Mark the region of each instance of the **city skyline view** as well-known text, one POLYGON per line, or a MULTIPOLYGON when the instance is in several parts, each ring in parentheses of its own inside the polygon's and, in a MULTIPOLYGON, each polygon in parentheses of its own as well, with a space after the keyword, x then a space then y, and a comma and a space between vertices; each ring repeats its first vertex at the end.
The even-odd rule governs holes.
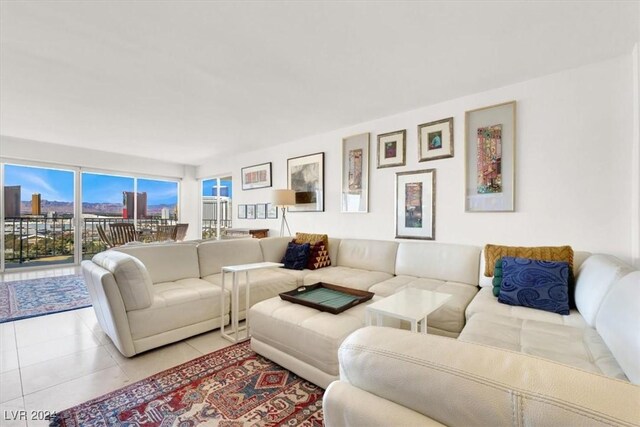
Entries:
MULTIPOLYGON (((32 194, 40 193, 42 201, 74 203, 74 171, 15 165, 5 165, 4 186, 21 186, 21 202, 31 203, 32 194)), ((132 192, 134 188, 134 178, 122 176, 82 172, 82 204, 122 204, 124 191, 132 192)), ((178 201, 178 183, 174 181, 167 181, 152 179, 138 178, 138 193, 147 192, 147 202, 149 206, 159 205, 176 206, 178 201)))

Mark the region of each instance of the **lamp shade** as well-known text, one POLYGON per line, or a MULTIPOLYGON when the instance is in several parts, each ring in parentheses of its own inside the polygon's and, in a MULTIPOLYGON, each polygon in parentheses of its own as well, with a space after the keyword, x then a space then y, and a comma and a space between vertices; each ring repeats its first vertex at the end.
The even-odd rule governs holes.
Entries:
POLYGON ((296 204, 295 195, 295 191, 287 189, 278 189, 272 191, 272 201, 273 205, 278 206, 292 206, 296 204))

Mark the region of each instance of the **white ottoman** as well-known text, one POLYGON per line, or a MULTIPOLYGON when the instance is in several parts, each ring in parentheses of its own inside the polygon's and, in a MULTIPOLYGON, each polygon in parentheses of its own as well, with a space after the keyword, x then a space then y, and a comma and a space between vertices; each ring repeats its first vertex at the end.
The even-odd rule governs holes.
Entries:
POLYGON ((368 303, 381 299, 376 297, 366 303, 361 304, 337 315, 319 311, 315 309, 284 301, 278 296, 256 304, 250 309, 251 329, 251 349, 311 382, 325 389, 333 381, 339 378, 338 348, 347 336, 356 330, 365 326, 365 308, 368 303))

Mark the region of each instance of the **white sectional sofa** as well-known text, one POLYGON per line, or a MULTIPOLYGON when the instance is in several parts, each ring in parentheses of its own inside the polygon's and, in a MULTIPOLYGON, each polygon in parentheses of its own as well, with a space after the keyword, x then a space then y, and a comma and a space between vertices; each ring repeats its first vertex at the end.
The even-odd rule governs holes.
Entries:
MULTIPOLYGON (((640 423, 640 387, 630 384, 640 382, 640 273, 614 257, 576 252, 576 309, 566 316, 498 303, 490 288, 490 279, 482 276, 484 258, 479 247, 428 242, 399 242, 350 239, 330 239, 329 250, 333 266, 313 271, 263 270, 251 276, 251 301, 252 349, 299 375, 327 389, 325 396, 326 425, 386 425, 395 424, 472 425, 501 424, 509 418, 511 424, 587 424, 588 418, 604 424, 634 425, 640 423), (276 294, 319 281, 375 292, 373 302, 409 286, 452 294, 454 298, 428 316, 429 335, 418 335, 396 328, 364 328, 365 303, 336 316, 281 300, 276 294)), ((165 245, 148 245, 107 251, 82 264, 100 324, 126 357, 218 327, 230 317, 220 316, 221 266, 266 261, 280 261, 290 238, 271 238, 165 245)), ((244 301, 244 281, 239 300, 244 301)), ((227 295, 224 313, 229 312, 227 295)))

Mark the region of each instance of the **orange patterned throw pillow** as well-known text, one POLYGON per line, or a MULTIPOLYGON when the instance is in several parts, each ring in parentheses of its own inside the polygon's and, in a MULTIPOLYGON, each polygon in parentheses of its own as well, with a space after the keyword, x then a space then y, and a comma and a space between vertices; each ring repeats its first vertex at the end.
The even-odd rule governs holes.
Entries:
POLYGON ((307 243, 314 244, 321 240, 324 244, 327 251, 329 247, 328 235, 326 234, 298 233, 300 232, 296 233, 295 242, 299 244, 307 243))
POLYGON ((331 262, 328 251, 322 241, 319 241, 312 245, 310 251, 307 267, 309 270, 313 270, 321 268, 330 266, 331 262))
POLYGON ((494 267, 498 258, 505 257, 514 257, 525 258, 548 261, 562 261, 567 262, 573 269, 573 251, 571 246, 545 247, 518 247, 487 244, 484 249, 485 259, 485 268, 484 275, 491 278, 494 274, 494 267))

